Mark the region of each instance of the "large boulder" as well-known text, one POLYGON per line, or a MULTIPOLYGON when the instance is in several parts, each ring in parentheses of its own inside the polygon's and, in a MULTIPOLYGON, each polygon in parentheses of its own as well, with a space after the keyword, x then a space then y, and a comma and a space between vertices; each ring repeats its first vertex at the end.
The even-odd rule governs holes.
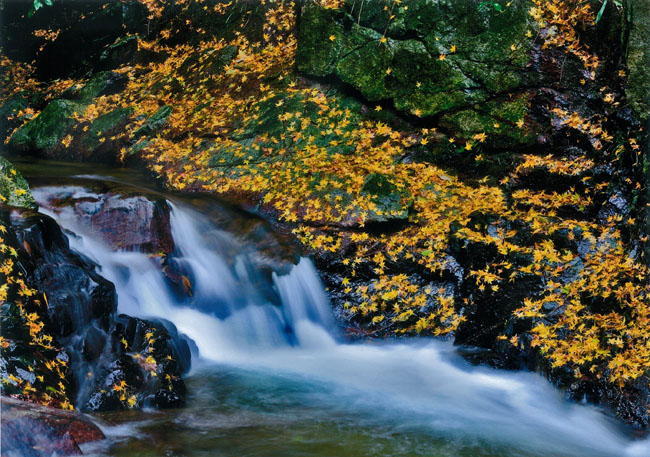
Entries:
POLYGON ((461 1, 455 2, 436 2, 418 0, 403 6, 384 1, 370 2, 357 9, 355 2, 345 1, 340 9, 323 8, 316 2, 306 2, 301 11, 297 60, 298 70, 309 76, 336 80, 360 93, 367 101, 387 103, 406 115, 439 118, 441 124, 465 134, 487 133, 504 141, 523 143, 530 142, 532 137, 512 126, 525 116, 527 103, 530 97, 526 89, 536 77, 527 69, 533 41, 525 37, 533 25, 528 12, 531 5, 527 1, 513 2, 506 7, 496 7, 490 2, 461 1))
MULTIPOLYGON (((118 142, 114 136, 122 130, 132 115, 132 110, 128 108, 118 108, 91 121, 79 121, 78 117, 83 115, 87 108, 96 98, 122 91, 126 82, 124 76, 118 73, 107 71, 97 73, 82 84, 75 85, 63 92, 60 97, 47 104, 40 113, 27 121, 12 133, 6 145, 13 151, 52 158, 73 158, 82 160, 111 162, 115 160, 115 148, 119 149, 118 142)), ((14 97, 4 104, 9 106, 2 108, 9 114, 17 109, 9 103, 19 106, 27 103, 27 99, 14 97)))
POLYGON ((74 230, 80 234, 89 233, 98 234, 108 246, 115 250, 144 252, 153 254, 170 253, 173 249, 173 242, 170 224, 170 207, 165 198, 159 194, 112 182, 79 178, 66 181, 66 186, 55 180, 34 180, 33 190, 40 206, 74 221, 74 230))

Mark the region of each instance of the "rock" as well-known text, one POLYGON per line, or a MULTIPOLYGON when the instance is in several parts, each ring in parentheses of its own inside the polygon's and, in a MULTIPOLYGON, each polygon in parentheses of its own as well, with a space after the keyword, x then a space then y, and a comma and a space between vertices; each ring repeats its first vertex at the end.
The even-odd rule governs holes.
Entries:
POLYGON ((5 204, 18 207, 34 209, 36 207, 36 203, 29 189, 29 185, 22 175, 14 168, 12 164, 2 157, 0 157, 0 201, 5 204))
POLYGON ((87 416, 75 412, 63 411, 1 396, 0 401, 3 413, 1 429, 2 441, 2 457, 48 457, 83 454, 78 445, 104 439, 104 433, 87 416))
POLYGON ((173 250, 173 242, 170 223, 170 208, 165 198, 160 195, 129 186, 110 182, 85 179, 66 180, 66 186, 57 186, 53 191, 51 184, 59 181, 35 180, 34 192, 41 206, 57 213, 73 212, 69 217, 75 221, 80 233, 90 232, 100 235, 109 246, 116 250, 145 252, 155 254, 170 254, 173 250), (39 192, 39 187, 45 187, 48 192, 39 192))
MULTIPOLYGON (((24 210, 13 209, 6 218, 9 231, 15 238, 15 244, 18 248, 18 257, 29 284, 47 297, 46 306, 46 333, 52 336, 56 343, 64 347, 70 359, 71 377, 74 392, 69 393, 71 398, 83 390, 87 373, 100 363, 100 357, 90 360, 84 360, 84 347, 92 343, 85 340, 91 326, 104 333, 110 330, 117 305, 114 285, 96 273, 95 264, 70 250, 68 240, 54 220, 42 214, 24 210)), ((97 355, 104 352, 98 348, 92 354, 97 355)), ((86 352, 86 358, 91 353, 86 352)))
POLYGON ((20 61, 33 62, 38 78, 45 81, 83 77, 98 67, 103 49, 125 35, 146 34, 147 27, 152 28, 147 18, 148 12, 144 4, 135 0, 127 0, 119 2, 74 1, 70 2, 42 2, 44 6, 31 16, 28 12, 33 2, 14 2, 3 9, 3 23, 0 32, 4 38, 3 50, 10 58, 20 61), (57 34, 49 39, 35 36, 31 33, 37 29, 58 30, 57 34))
MULTIPOLYGON (((27 90, 23 90, 8 97, 0 106, 0 119, 3 119, 0 123, 0 140, 4 141, 11 132, 25 121, 30 118, 31 114, 28 108, 38 106, 43 103, 43 95, 37 91, 27 90)), ((1 67, 0 74, 5 70, 1 67)))
POLYGON ((125 77, 118 73, 105 71, 97 73, 84 84, 74 86, 64 92, 62 97, 51 102, 35 117, 27 122, 14 132, 7 145, 14 151, 54 158, 74 158, 80 160, 115 162, 115 149, 120 150, 121 144, 113 140, 105 140, 119 132, 126 124, 132 113, 130 108, 120 108, 99 117, 91 123, 77 121, 73 116, 83 114, 88 104, 98 97, 115 93, 123 89, 126 82, 125 77))
POLYGON ((30 282, 35 288, 46 293, 48 298, 48 313, 56 335, 63 338, 80 331, 92 323, 105 330, 109 328, 111 315, 116 311, 116 300, 114 286, 94 271, 95 265, 70 250, 68 241, 54 220, 40 213, 14 210, 10 215, 10 225, 21 248, 19 254, 27 269, 30 282))
POLYGON ((136 35, 129 35, 127 36, 118 38, 115 42, 106 47, 101 53, 99 59, 100 67, 108 69, 113 69, 129 63, 135 61, 138 53, 138 41, 139 37, 136 35))
MULTIPOLYGON (((147 406, 154 407, 174 407, 182 404, 185 396, 185 387, 182 376, 190 367, 190 351, 188 341, 178 333, 172 323, 154 322, 122 315, 116 316, 117 300, 113 284, 97 274, 95 264, 70 250, 68 240, 54 220, 47 216, 27 210, 14 209, 5 212, 4 217, 13 245, 17 247, 19 261, 29 284, 43 293, 47 298, 46 332, 54 338, 53 343, 64 347, 66 352, 58 356, 67 358, 65 364, 71 368, 70 382, 73 387, 69 393, 78 407, 96 410, 124 409, 147 406), (129 391, 113 390, 112 386, 123 381, 128 383, 129 391)), ((15 315, 3 313, 3 327, 12 325, 17 319, 15 315)), ((138 211, 127 204, 122 211, 138 211)), ((121 219, 126 226, 135 222, 121 219)))
POLYGON ((362 194, 371 196, 373 202, 376 206, 376 210, 372 214, 368 216, 367 221, 372 222, 383 222, 394 219, 407 219, 409 208, 411 204, 408 193, 404 191, 400 191, 395 184, 390 181, 389 177, 375 173, 371 173, 366 176, 361 192, 362 194))
POLYGON ((139 129, 134 132, 134 138, 137 139, 143 136, 148 136, 154 134, 158 130, 165 125, 169 116, 172 112, 172 107, 165 105, 157 110, 154 114, 149 117, 139 129))
POLYGON ((650 50, 648 44, 648 37, 650 33, 650 4, 643 0, 628 0, 628 7, 631 11, 631 27, 628 48, 627 64, 629 69, 629 79, 627 87, 627 93, 631 104, 639 118, 645 121, 649 120, 650 116, 650 50))
POLYGON ((185 386, 181 376, 189 371, 191 354, 189 339, 180 335, 172 323, 164 320, 145 320, 122 315, 117 318, 115 327, 111 335, 111 348, 117 356, 115 361, 99 372, 96 377, 94 392, 89 398, 85 406, 88 410, 101 411, 139 407, 154 407, 163 408, 178 407, 184 405, 185 386))
POLYGON ((83 104, 89 104, 94 99, 101 96, 114 94, 123 90, 127 82, 127 77, 122 74, 110 71, 101 71, 96 73, 84 84, 80 84, 73 86, 62 93, 62 98, 73 100, 83 104))
MULTIPOLYGON (((354 2, 346 1, 341 9, 326 9, 313 2, 306 3, 301 10, 297 59, 298 70, 309 76, 333 78, 357 91, 370 102, 388 101, 404 114, 421 117, 443 116, 443 123, 467 136, 479 132, 491 132, 493 124, 508 122, 512 124, 523 118, 528 97, 520 89, 531 85, 535 78, 526 69, 533 40, 521 42, 521 38, 532 25, 529 18, 529 1, 515 2, 500 12, 487 2, 480 3, 468 0, 453 2, 435 2, 416 0, 398 12, 394 20, 388 20, 388 13, 381 2, 373 2, 356 9, 354 2)), ((500 128, 497 134, 514 142, 530 142, 530 138, 515 129, 500 128)))
POLYGON ((61 147, 61 141, 75 122, 72 116, 76 113, 83 113, 84 107, 79 103, 63 99, 57 99, 48 104, 39 115, 25 124, 12 134, 8 146, 18 151, 48 155, 53 155, 57 149, 61 147))

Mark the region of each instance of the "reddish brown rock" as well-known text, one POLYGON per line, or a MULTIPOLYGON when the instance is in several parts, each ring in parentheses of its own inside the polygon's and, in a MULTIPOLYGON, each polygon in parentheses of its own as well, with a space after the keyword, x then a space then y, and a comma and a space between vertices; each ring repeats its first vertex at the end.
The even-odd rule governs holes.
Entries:
POLYGON ((77 412, 60 410, 18 400, 6 397, 0 397, 0 405, 2 409, 1 432, 1 457, 41 457, 75 455, 82 455, 79 445, 90 442, 105 439, 104 433, 87 416, 77 412))
POLYGON ((90 179, 67 179, 65 187, 54 181, 40 180, 31 186, 40 206, 56 213, 68 211, 74 212, 75 223, 80 225, 80 232, 86 231, 100 235, 109 246, 117 250, 169 254, 173 249, 173 241, 170 225, 170 208, 165 198, 159 194, 108 181, 101 181, 90 179), (47 192, 39 193, 39 188, 47 189, 47 192))

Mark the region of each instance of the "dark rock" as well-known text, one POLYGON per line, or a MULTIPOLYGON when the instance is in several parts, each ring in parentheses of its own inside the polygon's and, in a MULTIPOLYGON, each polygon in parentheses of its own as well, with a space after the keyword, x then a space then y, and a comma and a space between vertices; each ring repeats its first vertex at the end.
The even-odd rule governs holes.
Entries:
POLYGON ((45 292, 48 298, 48 313, 57 336, 65 337, 82 330, 93 322, 100 328, 108 329, 111 317, 116 308, 116 300, 114 286, 94 271, 94 266, 70 250, 68 241, 54 220, 42 214, 25 211, 12 211, 10 218, 11 226, 22 249, 20 253, 23 257, 31 283, 39 290, 45 292))
POLYGON ((171 322, 160 320, 152 321, 121 315, 117 318, 115 327, 111 335, 111 349, 116 356, 115 361, 97 373, 94 392, 89 398, 85 406, 88 410, 101 411, 139 407, 154 407, 163 408, 178 407, 184 405, 185 386, 181 376, 189 371, 191 353, 189 341, 186 337, 179 335, 175 327, 171 322))
POLYGON ((37 77, 43 80, 63 79, 73 77, 83 77, 99 65, 103 49, 125 35, 146 33, 148 11, 144 4, 135 0, 116 2, 98 2, 94 0, 80 0, 71 2, 54 2, 37 10, 35 14, 28 14, 32 2, 14 1, 3 4, 3 23, 0 32, 3 38, 3 50, 11 58, 19 61, 30 62, 34 61, 37 77), (61 30, 52 41, 33 36, 32 32, 38 29, 61 30))
MULTIPOLYGON (((71 367, 73 388, 69 395, 75 395, 77 407, 95 410, 124 409, 146 406, 157 407, 174 407, 183 404, 186 389, 181 376, 189 370, 191 353, 188 341, 178 333, 172 323, 152 322, 123 315, 115 317, 117 304, 114 285, 96 273, 96 265, 70 250, 68 240, 56 223, 47 216, 27 210, 14 209, 3 213, 14 245, 18 247, 19 260, 29 283, 47 296, 47 332, 55 338, 55 343, 63 345, 71 358, 65 363, 71 367), (129 388, 115 391, 114 387, 124 381, 129 388)), ((3 324, 11 326, 15 319, 3 313, 3 324)), ((63 352, 59 357, 68 357, 63 352)))

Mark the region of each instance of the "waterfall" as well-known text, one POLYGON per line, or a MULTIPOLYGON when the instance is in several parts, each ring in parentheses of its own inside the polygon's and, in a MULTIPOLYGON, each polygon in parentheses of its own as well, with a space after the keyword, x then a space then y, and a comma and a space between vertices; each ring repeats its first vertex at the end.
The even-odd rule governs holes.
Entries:
MULTIPOLYGON (((342 397, 353 406, 376 411, 377 415, 398 414, 452 437, 469 437, 508 445, 531 455, 601 457, 650 456, 650 443, 646 441, 633 442, 595 407, 568 403, 544 378, 532 373, 506 372, 484 367, 472 367, 455 354, 450 344, 427 339, 416 339, 408 342, 364 343, 347 343, 338 338, 326 295, 311 260, 304 258, 286 274, 263 274, 247 254, 237 254, 237 241, 231 234, 217 230, 201 213, 175 202, 172 206, 171 226, 176 249, 175 257, 192 281, 192 296, 181 297, 171 289, 157 261, 142 253, 111 251, 92 233, 85 233, 76 225, 73 211, 46 211, 77 236, 71 236, 71 247, 98 262, 101 274, 114 283, 118 292, 119 311, 136 316, 166 318, 195 341, 203 361, 241 366, 260 371, 289 373, 299 378, 328 382, 337 385, 342 397)), ((38 189, 34 193, 38 199, 46 189, 38 189)))

